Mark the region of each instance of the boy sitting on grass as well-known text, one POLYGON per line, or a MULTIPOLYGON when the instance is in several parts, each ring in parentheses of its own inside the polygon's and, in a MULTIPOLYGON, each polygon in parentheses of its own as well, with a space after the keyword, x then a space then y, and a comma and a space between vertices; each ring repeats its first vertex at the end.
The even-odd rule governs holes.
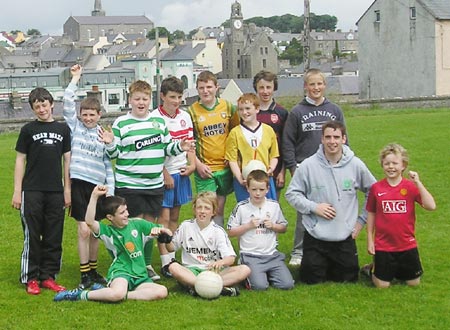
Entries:
POLYGON ((113 259, 107 275, 108 287, 91 291, 78 289, 67 291, 63 291, 55 295, 54 301, 68 300, 72 301, 81 300, 91 300, 109 302, 118 302, 126 299, 141 300, 154 300, 166 298, 168 294, 167 288, 154 282, 149 278, 144 257, 144 245, 150 238, 158 237, 159 242, 171 242, 171 230, 143 219, 129 219, 127 206, 124 198, 117 196, 109 196, 104 199, 103 209, 111 225, 106 225, 95 220, 96 207, 99 197, 106 195, 108 189, 104 186, 96 186, 93 191, 88 206, 85 219, 94 236, 103 240, 113 259))

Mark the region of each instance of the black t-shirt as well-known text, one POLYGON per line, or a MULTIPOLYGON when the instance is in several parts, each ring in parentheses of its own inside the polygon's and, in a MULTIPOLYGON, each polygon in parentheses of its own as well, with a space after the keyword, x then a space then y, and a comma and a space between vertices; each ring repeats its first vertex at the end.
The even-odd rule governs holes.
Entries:
POLYGON ((69 127, 64 123, 54 121, 52 122, 41 122, 36 120, 23 126, 21 130, 17 141, 15 150, 26 155, 26 164, 24 177, 22 187, 23 191, 63 191, 62 176, 62 158, 63 154, 71 150, 70 131, 69 127))

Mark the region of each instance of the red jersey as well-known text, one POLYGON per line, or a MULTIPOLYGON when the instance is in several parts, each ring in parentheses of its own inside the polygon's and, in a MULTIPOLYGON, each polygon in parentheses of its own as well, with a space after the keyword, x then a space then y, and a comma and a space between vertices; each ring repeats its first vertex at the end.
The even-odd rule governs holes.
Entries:
POLYGON ((367 201, 366 210, 375 214, 375 251, 396 252, 408 250, 417 247, 417 243, 415 237, 415 202, 422 203, 419 191, 415 184, 411 181, 404 178, 397 186, 393 187, 384 179, 372 185, 367 201))

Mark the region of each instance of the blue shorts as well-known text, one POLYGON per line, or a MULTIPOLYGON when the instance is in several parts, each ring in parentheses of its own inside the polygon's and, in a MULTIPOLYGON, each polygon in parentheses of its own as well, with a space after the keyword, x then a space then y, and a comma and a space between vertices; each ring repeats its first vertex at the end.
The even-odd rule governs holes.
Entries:
MULTIPOLYGON (((237 202, 239 202, 248 198, 249 198, 249 194, 246 187, 242 186, 235 177, 234 179, 233 177, 233 185, 236 198, 237 202)), ((269 190, 265 196, 269 199, 277 200, 277 196, 275 182, 273 176, 269 177, 269 190)))
POLYGON ((171 174, 174 181, 174 189, 165 189, 163 198, 162 207, 165 208, 171 208, 175 206, 183 205, 189 203, 192 199, 192 193, 191 182, 189 176, 183 176, 179 173, 171 174))

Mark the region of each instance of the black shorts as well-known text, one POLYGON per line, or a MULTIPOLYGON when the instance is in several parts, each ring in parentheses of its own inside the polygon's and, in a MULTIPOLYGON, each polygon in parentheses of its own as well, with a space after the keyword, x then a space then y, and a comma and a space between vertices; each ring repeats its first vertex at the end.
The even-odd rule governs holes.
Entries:
POLYGON ((412 280, 420 277, 423 273, 423 271, 417 247, 409 250, 398 252, 392 252, 376 251, 374 258, 374 275, 379 279, 383 281, 390 282, 395 278, 402 281, 412 280))
MULTIPOLYGON (((84 222, 87 208, 92 192, 96 185, 86 181, 75 179, 71 179, 71 206, 69 210, 69 216, 80 222, 84 222)), ((98 220, 105 218, 105 215, 102 208, 102 203, 104 196, 103 196, 98 199, 96 210, 96 215, 95 219, 98 220)))
POLYGON ((142 215, 149 215, 156 219, 159 217, 162 207, 164 188, 151 190, 136 190, 121 188, 115 188, 115 194, 122 197, 126 199, 127 208, 129 213, 129 217, 136 217, 142 215))
POLYGON ((314 284, 327 281, 342 282, 357 282, 359 269, 357 251, 355 241, 351 236, 342 241, 327 241, 319 240, 313 237, 305 230, 303 246, 303 256, 300 271, 300 280, 308 284, 314 284))

